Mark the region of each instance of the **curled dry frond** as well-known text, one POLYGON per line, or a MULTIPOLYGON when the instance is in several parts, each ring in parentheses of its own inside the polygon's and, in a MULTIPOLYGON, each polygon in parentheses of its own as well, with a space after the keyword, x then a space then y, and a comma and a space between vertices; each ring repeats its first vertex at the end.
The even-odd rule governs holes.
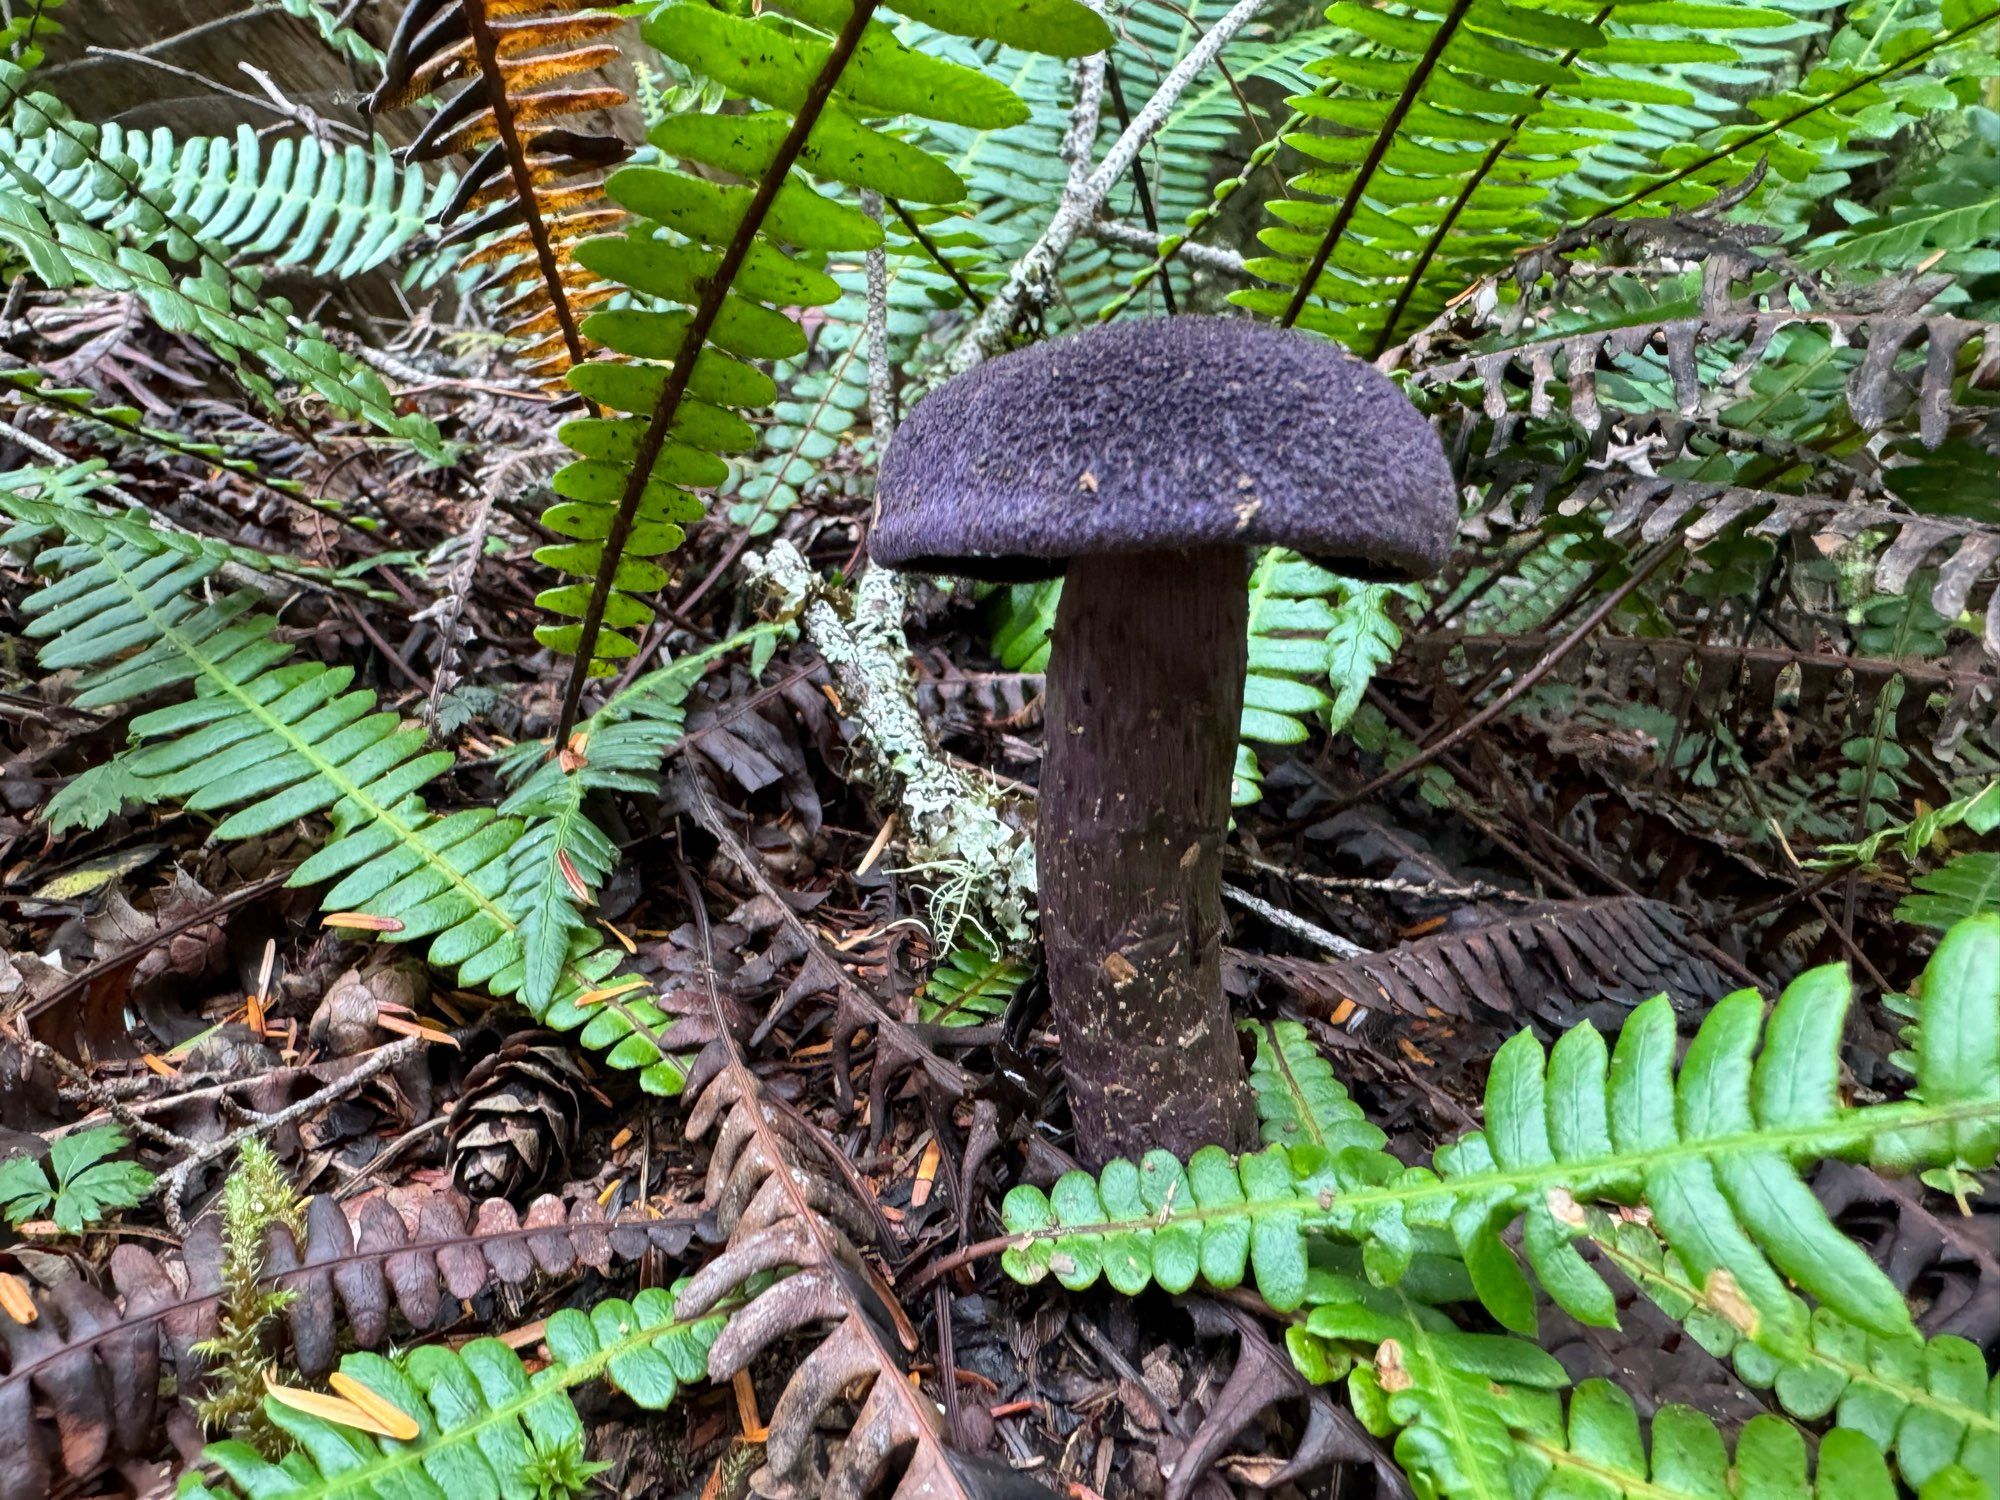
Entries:
POLYGON ((1330 1020, 1344 1003, 1420 1017, 1437 1013, 1460 1018, 1488 1013, 1538 1016, 1557 1024, 1582 1008, 1606 999, 1628 1007, 1663 991, 1684 1006, 1693 1006, 1723 987, 1722 976, 1690 937, 1680 914, 1668 904, 1639 898, 1603 897, 1534 903, 1515 914, 1414 940, 1392 949, 1329 964, 1277 955, 1234 954, 1232 961, 1277 979, 1314 1013, 1330 1020))
POLYGON ((756 1493, 779 1500, 866 1495, 897 1461, 903 1465, 894 1500, 1025 1500, 1046 1493, 1023 1476, 953 1450, 937 1403, 909 1379, 903 1356, 917 1344, 916 1332, 856 1243, 885 1244, 892 1235, 846 1157, 802 1116, 774 1096, 748 1065, 741 1046, 742 1016, 719 987, 712 965, 676 998, 688 1008, 687 1030, 669 1032, 671 1042, 699 1034, 707 1039, 690 1072, 688 1138, 714 1137, 704 1197, 728 1243, 722 1252, 690 1280, 675 1307, 678 1317, 695 1319, 758 1273, 796 1267, 732 1318, 710 1351, 710 1376, 727 1379, 784 1336, 832 1322, 833 1330, 795 1368, 770 1417, 766 1466, 752 1479, 756 1493), (819 1428, 840 1398, 865 1385, 856 1418, 819 1467, 819 1428))
POLYGON ((492 270, 482 288, 499 292, 517 362, 552 386, 587 356, 580 317, 616 293, 572 257, 575 243, 618 227, 625 212, 603 196, 603 173, 629 157, 630 145, 594 125, 595 116, 628 103, 625 91, 596 77, 621 54, 612 37, 626 22, 615 12, 572 4, 511 0, 410 0, 398 23, 370 109, 377 112, 401 107, 460 78, 468 81, 435 112, 402 156, 418 163, 464 153, 474 158, 436 219, 446 229, 442 244, 478 242, 462 263, 492 270))

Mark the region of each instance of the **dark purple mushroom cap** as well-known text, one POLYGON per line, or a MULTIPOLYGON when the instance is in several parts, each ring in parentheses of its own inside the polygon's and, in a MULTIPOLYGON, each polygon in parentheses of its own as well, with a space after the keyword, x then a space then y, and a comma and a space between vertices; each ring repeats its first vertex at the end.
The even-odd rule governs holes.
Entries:
POLYGON ((1226 544, 1285 546, 1351 576, 1393 581, 1427 577, 1443 566, 1458 518, 1454 483, 1438 439, 1400 390, 1382 374, 1323 340, 1238 318, 1182 316, 1107 324, 990 360, 925 397, 897 431, 880 465, 879 512, 869 540, 872 558, 887 566, 998 581, 1059 575, 1071 557, 1226 544))

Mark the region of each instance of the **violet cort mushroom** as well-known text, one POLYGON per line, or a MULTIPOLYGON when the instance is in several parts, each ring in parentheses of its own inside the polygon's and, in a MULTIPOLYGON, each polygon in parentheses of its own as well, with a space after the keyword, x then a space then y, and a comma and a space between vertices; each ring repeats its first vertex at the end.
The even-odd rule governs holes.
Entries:
POLYGON ((1067 574, 1052 637, 1037 837, 1044 947, 1080 1155, 1093 1164, 1158 1146, 1183 1154, 1203 1144, 1250 1145, 1254 1120, 1219 970, 1221 864, 1246 671, 1247 575, 1252 548, 1287 546, 1347 575, 1407 581, 1441 567, 1457 520, 1453 481, 1435 435, 1396 387, 1378 372, 1318 339, 1227 317, 1118 322, 988 361, 919 402, 884 454, 870 552, 877 563, 904 569, 1010 582, 1067 574))

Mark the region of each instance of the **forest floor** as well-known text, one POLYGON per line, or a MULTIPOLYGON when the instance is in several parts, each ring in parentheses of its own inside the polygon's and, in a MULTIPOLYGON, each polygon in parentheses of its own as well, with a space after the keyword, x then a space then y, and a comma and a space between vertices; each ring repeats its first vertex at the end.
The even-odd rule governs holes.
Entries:
MULTIPOLYGON (((989 1455, 1075 1497, 1184 1494, 1400 1492, 1385 1454, 1326 1393, 1305 1386, 1266 1323, 1223 1296, 1072 1294, 1008 1281, 993 1252, 1003 1192, 1074 1166, 1043 982, 998 964, 946 1000, 919 983, 934 963, 920 875, 898 869, 889 815, 857 777, 857 726, 825 661, 794 639, 754 675, 744 653, 719 659, 697 685, 658 795, 609 798, 593 809, 622 854, 592 913, 686 1027, 698 1077, 740 1065, 855 1221, 885 1326, 964 1451, 989 1455), (1284 1473, 1300 1451, 1331 1461, 1309 1477, 1284 1473)), ((714 1103, 655 1097, 521 1014, 320 915, 316 894, 284 883, 316 843, 312 826, 221 844, 199 812, 117 813, 95 832, 51 842, 36 815, 55 791, 117 748, 122 723, 65 705, 65 674, 38 670, 17 627, 30 573, 0 568, 0 616, 8 616, 0 723, 0 1146, 34 1152, 84 1126, 118 1124, 158 1183, 110 1229, 75 1235, 30 1219, 0 1256, 7 1273, 44 1286, 102 1271, 119 1246, 198 1260, 183 1226, 212 1220, 231 1145, 265 1138, 303 1194, 328 1196, 364 1222, 371 1198, 413 1214, 438 1195, 505 1200, 530 1220, 643 1214, 663 1227, 639 1258, 496 1275, 440 1313, 433 1337, 499 1333, 531 1359, 549 1314, 688 1275, 695 1251, 717 1240, 714 1103)), ((1705 855, 1698 832, 1651 888, 1582 897, 1571 880, 1591 851, 1564 846, 1544 808, 1499 804, 1478 824, 1434 812, 1406 784, 1354 808, 1344 798, 1373 768, 1340 743, 1310 745, 1268 770, 1265 800, 1240 815, 1231 848, 1228 981, 1244 1021, 1300 1020, 1407 1162, 1477 1121, 1486 1062, 1513 1030, 1608 1023, 1659 990, 1688 1007, 1795 967, 1798 948, 1732 952, 1714 915, 1765 897, 1777 878, 1705 855), (1707 884, 1695 917, 1674 902, 1686 880, 1707 884)), ((458 755, 444 796, 466 806, 498 800, 498 752, 553 731, 561 666, 533 640, 538 487, 551 468, 546 411, 483 376, 438 375, 419 395, 468 449, 456 468, 428 469, 333 426, 312 439, 246 418, 197 351, 101 302, 29 308, 43 355, 192 435, 222 441, 327 510, 232 474, 132 449, 116 459, 125 496, 188 529, 351 569, 387 599, 301 592, 278 600, 284 629, 310 659, 343 663, 458 755)), ((778 1401, 816 1339, 783 1331, 739 1378, 653 1416, 606 1390, 585 1399, 604 1490, 621 1495, 742 1495, 770 1422, 816 1420, 778 1401)), ((1040 680, 995 668, 977 600, 922 591, 913 635, 919 704, 951 761, 1000 790, 1035 780, 1040 680)), ((2000 1331, 2000 1218, 1957 1216, 1948 1199, 1847 1171, 1821 1182, 1905 1285, 1975 1339, 2000 1331)), ((1641 1302, 1619 1332, 1568 1327, 1544 1338, 1574 1374, 1645 1370, 1635 1388, 1728 1418, 1760 1409, 1763 1397, 1641 1302)), ((756 604, 738 592, 742 528, 700 527, 645 644, 679 654, 740 629, 756 604)), ((865 505, 830 480, 812 485, 780 528, 824 572, 858 567, 865 505)), ((69 433, 18 413, 0 431, 8 464, 88 452, 69 433)), ((1476 785, 1484 757, 1553 752, 1517 723, 1470 744, 1447 771, 1476 785)), ((1868 1014, 1850 1051, 1862 1089, 1894 1045, 1892 1020, 1868 1014)), ((1387 677, 1374 690, 1389 711, 1428 720, 1426 683, 1387 677)), ((142 1489, 172 1460, 166 1437, 120 1458, 125 1480, 142 1489)), ((186 1422, 163 1428, 192 1455, 186 1422)), ((398 355, 443 371, 432 350, 398 355)))

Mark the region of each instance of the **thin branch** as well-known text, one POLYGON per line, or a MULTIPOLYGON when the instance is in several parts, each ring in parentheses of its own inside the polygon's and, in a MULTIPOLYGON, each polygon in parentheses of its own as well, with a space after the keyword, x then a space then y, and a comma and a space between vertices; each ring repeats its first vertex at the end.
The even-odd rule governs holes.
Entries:
MULTIPOLYGON (((86 56, 123 61, 162 72, 192 83, 254 108, 277 115, 289 123, 311 127, 309 122, 302 119, 297 105, 288 108, 265 97, 233 88, 203 74, 168 63, 139 52, 94 45, 86 48, 86 56)), ((367 141, 366 134, 353 126, 342 122, 329 121, 315 115, 315 119, 329 128, 341 131, 357 141, 367 141)))
MULTIPOLYGON (((1186 239, 1168 256, 1161 256, 1162 264, 1173 257, 1235 279, 1247 279, 1250 275, 1240 254, 1225 248, 1210 246, 1186 239)), ((1100 218, 1092 221, 1085 231, 1090 237, 1106 244, 1158 254, 1162 237, 1118 220, 1100 218)))
MULTIPOLYGON (((1142 162, 1136 157, 1132 169, 1132 179, 1138 206, 1147 229, 1154 235, 1156 245, 1161 230, 1146 172, 1142 162)), ((1128 128, 1132 121, 1116 69, 1107 69, 1106 81, 1121 130, 1128 128)), ((1162 265, 1160 280, 1164 310, 1171 317, 1178 312, 1171 277, 1162 265)))
MULTIPOLYGON (((863 333, 867 351, 867 376, 872 438, 877 454, 887 446, 896 424, 894 393, 888 335, 888 281, 886 248, 879 244, 865 254, 866 295, 863 333)), ((861 196, 862 208, 878 225, 882 222, 883 201, 879 193, 864 191, 861 196)))
POLYGON ((1059 263, 1078 237, 1087 230, 1110 191, 1128 171, 1144 146, 1165 124, 1184 92, 1213 62, 1231 39, 1274 2, 1270 0, 1239 0, 1174 67, 1092 173, 1079 184, 1073 180, 1039 239, 1017 262, 1008 281, 962 336, 947 365, 947 374, 962 373, 1003 349, 1022 312, 1051 302, 1059 263))
POLYGON ((235 1151, 243 1142, 304 1118, 357 1091, 365 1083, 431 1044, 427 1037, 405 1037, 378 1048, 360 1060, 357 1066, 316 1093, 283 1109, 254 1117, 249 1123, 226 1136, 201 1147, 159 1178, 154 1191, 163 1194, 167 1222, 177 1235, 186 1233, 183 1203, 188 1177, 199 1167, 235 1151))

